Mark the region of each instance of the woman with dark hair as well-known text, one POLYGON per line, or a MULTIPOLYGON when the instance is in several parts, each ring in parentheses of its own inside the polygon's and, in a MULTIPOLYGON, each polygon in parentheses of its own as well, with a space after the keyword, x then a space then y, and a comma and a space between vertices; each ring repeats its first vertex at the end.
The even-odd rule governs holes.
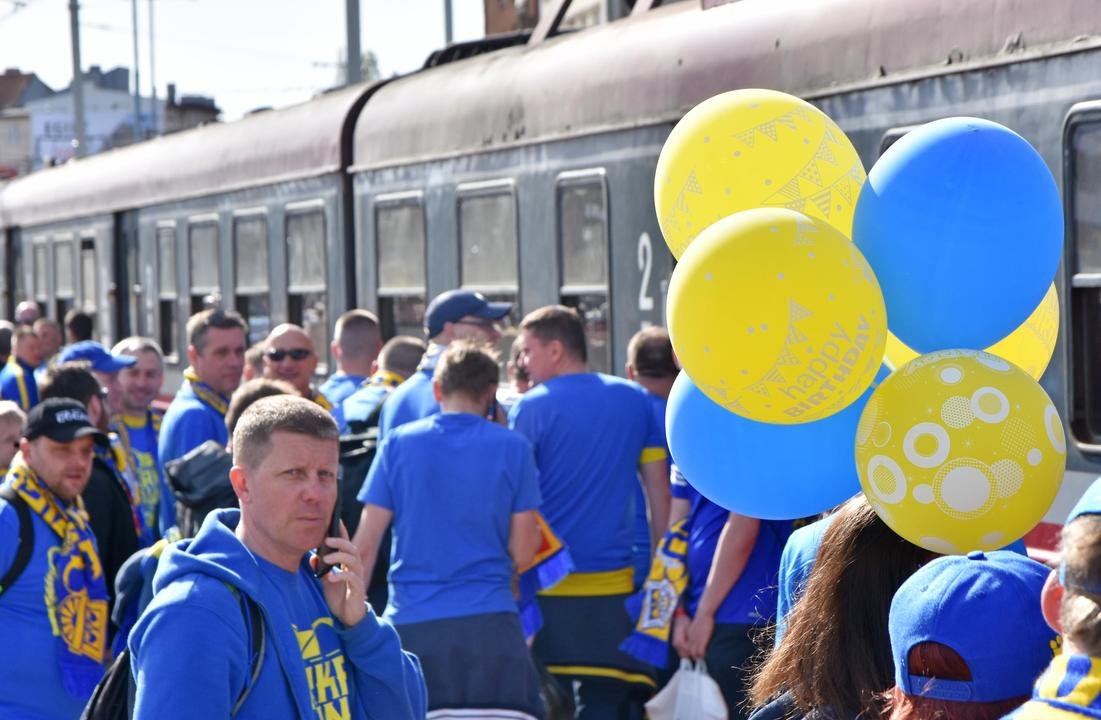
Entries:
POLYGON ((878 716, 882 708, 881 694, 893 685, 891 648, 888 632, 888 614, 892 598, 898 586, 935 555, 900 538, 883 523, 862 495, 845 502, 827 530, 802 598, 793 607, 782 642, 770 653, 756 675, 750 695, 751 701, 759 708, 749 720, 769 720, 817 715, 832 720, 878 716))
POLYGON ((936 559, 919 570, 899 588, 891 605, 889 624, 895 671, 895 686, 885 697, 884 716, 892 720, 994 720, 1019 707, 1027 698, 1034 681, 1052 658, 1055 633, 1046 625, 1039 600, 1049 570, 1038 562, 1009 551, 984 552, 976 551, 964 556, 948 556, 936 559))

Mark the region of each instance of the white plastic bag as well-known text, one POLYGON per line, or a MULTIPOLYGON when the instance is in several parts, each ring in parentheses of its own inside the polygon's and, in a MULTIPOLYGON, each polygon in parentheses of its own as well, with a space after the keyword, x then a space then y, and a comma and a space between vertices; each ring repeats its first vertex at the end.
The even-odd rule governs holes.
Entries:
POLYGON ((650 720, 728 720, 728 711, 721 692, 716 682, 708 675, 705 663, 701 660, 695 663, 688 659, 682 659, 680 666, 667 685, 645 705, 650 720))

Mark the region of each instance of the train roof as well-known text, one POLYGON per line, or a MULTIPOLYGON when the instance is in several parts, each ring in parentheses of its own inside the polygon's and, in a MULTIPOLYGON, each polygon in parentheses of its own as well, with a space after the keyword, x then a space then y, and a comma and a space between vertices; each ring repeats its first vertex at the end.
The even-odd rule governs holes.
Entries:
POLYGON ((675 121, 697 103, 717 93, 739 87, 775 88, 808 98, 862 85, 896 82, 915 72, 950 72, 969 65, 1016 60, 1033 53, 1087 48, 1097 43, 1101 22, 1095 0, 978 0, 943 2, 924 0, 743 0, 704 10, 695 2, 674 3, 591 29, 463 60, 400 79, 382 88, 361 113, 356 125, 353 170, 390 166, 604 131, 675 121))
POLYGON ((27 175, 4 185, 0 197, 0 226, 31 225, 93 215, 341 171, 348 163, 351 122, 372 86, 359 85, 330 92, 296 106, 256 113, 234 122, 212 124, 139 143, 27 175))

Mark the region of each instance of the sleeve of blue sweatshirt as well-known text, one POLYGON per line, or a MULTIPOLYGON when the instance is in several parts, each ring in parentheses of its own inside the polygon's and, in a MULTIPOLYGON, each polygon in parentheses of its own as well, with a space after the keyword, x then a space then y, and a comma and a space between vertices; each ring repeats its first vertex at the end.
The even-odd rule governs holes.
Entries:
POLYGON ((222 421, 212 412, 208 412, 200 406, 186 408, 174 416, 166 416, 166 420, 161 429, 158 440, 158 458, 164 467, 169 462, 184 455, 208 440, 214 439, 224 443, 227 432, 222 421))
POLYGON ((139 720, 166 720, 202 718, 229 718, 232 705, 245 686, 250 668, 248 640, 236 601, 227 589, 219 587, 199 591, 224 593, 225 597, 213 603, 211 598, 187 597, 163 606, 155 601, 139 621, 130 636, 131 668, 136 684, 134 719, 139 720))
POLYGON ((377 618, 369 607, 366 617, 353 627, 347 628, 337 623, 337 632, 341 639, 347 659, 353 667, 356 696, 364 716, 370 720, 418 720, 427 714, 427 692, 419 660, 413 655, 402 650, 399 637, 392 625, 377 618))

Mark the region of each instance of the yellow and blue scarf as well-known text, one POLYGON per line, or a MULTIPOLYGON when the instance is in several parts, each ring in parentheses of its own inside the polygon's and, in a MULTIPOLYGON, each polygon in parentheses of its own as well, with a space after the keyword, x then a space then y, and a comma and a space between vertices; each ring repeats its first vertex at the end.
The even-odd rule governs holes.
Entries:
POLYGON ((620 650, 640 660, 656 667, 666 667, 668 660, 673 617, 681 596, 687 586, 688 578, 686 559, 688 544, 687 519, 682 519, 673 525, 660 542, 654 555, 649 574, 640 592, 627 599, 628 614, 637 618, 635 631, 619 646, 620 650))
POLYGON ((535 597, 540 591, 550 588, 565 578, 573 569, 572 558, 564 545, 551 529, 541 513, 536 512, 536 519, 540 534, 540 544, 531 563, 519 571, 518 592, 518 602, 521 624, 526 638, 532 638, 543 625, 543 618, 535 597))
POLYGON ((127 448, 116 433, 109 433, 109 448, 105 448, 97 443, 94 447, 95 455, 111 468, 125 493, 130 507, 134 529, 139 541, 139 546, 143 548, 152 545, 156 539, 152 528, 142 511, 142 502, 140 482, 129 459, 127 448))
POLYGON ((1101 718, 1101 658, 1077 655, 1056 655, 1049 667, 1037 682, 1032 699, 1006 717, 1015 720, 1080 720, 1084 717, 1091 718, 1101 718))
POLYGON ((326 411, 328 412, 332 412, 333 406, 331 402, 320 392, 314 388, 310 388, 311 395, 309 399, 326 411))
POLYGON ((217 392, 210 386, 201 380, 192 368, 188 367, 183 372, 184 379, 188 381, 193 392, 200 400, 208 405, 222 416, 226 414, 229 402, 229 398, 217 392))
POLYGON ((12 488, 58 537, 61 542, 49 549, 45 593, 46 606, 53 632, 57 638, 59 665, 65 689, 76 698, 87 698, 103 674, 106 648, 108 613, 108 598, 104 575, 86 512, 80 496, 64 507, 55 495, 41 483, 30 468, 20 463, 10 469, 8 479, 12 488))

